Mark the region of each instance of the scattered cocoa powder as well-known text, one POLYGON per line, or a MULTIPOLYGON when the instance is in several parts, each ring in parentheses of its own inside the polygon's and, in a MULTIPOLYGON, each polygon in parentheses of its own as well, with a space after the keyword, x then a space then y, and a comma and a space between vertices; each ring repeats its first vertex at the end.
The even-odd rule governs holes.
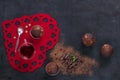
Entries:
POLYGON ((92 75, 93 73, 93 65, 95 68, 98 64, 95 60, 90 58, 86 56, 81 55, 80 52, 79 52, 73 49, 75 48, 69 46, 67 47, 63 45, 65 44, 59 44, 61 43, 57 44, 53 50, 50 54, 50 56, 53 62, 56 62, 59 67, 61 72, 65 75, 79 75, 83 74, 92 75), (73 55, 73 57, 71 57, 69 56, 73 55))

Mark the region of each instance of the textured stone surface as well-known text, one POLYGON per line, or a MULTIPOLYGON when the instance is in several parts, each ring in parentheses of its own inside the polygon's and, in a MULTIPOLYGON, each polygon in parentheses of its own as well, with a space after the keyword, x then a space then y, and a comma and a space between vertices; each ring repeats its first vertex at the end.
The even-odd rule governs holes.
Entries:
POLYGON ((91 77, 81 75, 81 76, 72 77, 59 75, 55 77, 51 77, 46 74, 44 69, 45 65, 49 62, 49 58, 48 61, 47 59, 43 67, 37 70, 32 73, 22 73, 18 72, 11 68, 9 63, 8 63, 6 54, 5 49, 3 45, 3 35, 1 25, 0 26, 0 80, 102 80, 120 80, 120 68, 119 70, 120 64, 120 49, 119 51, 120 43, 120 0, 0 0, 0 23, 5 20, 11 19, 25 15, 30 15, 38 13, 47 13, 54 17, 58 21, 60 29, 61 29, 61 41, 64 37, 65 44, 73 46, 77 49, 81 51, 85 55, 87 55, 94 58, 100 62, 101 64, 100 68, 94 73, 96 74, 91 77), (103 59, 99 54, 100 48, 102 44, 106 43, 106 42, 110 43, 115 49, 113 56, 109 59, 103 59), (89 48, 84 47, 81 43, 81 39, 82 35, 87 32, 93 32, 97 40, 94 46, 89 48))

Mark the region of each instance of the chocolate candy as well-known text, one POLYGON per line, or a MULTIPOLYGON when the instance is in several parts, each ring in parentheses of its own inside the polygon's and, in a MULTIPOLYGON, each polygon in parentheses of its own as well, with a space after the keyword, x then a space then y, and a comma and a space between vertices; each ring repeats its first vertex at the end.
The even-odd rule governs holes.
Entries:
POLYGON ((101 48, 101 52, 102 56, 106 57, 110 57, 113 53, 113 47, 109 44, 104 44, 101 48))
POLYGON ((51 62, 46 65, 46 69, 45 69, 48 75, 53 76, 57 75, 59 73, 59 69, 58 65, 54 62, 51 62))
POLYGON ((41 26, 39 25, 34 25, 31 30, 31 36, 34 38, 40 38, 43 34, 43 30, 41 26))
POLYGON ((82 40, 83 44, 87 47, 91 46, 95 43, 95 39, 93 35, 94 34, 89 33, 85 33, 82 38, 82 40))

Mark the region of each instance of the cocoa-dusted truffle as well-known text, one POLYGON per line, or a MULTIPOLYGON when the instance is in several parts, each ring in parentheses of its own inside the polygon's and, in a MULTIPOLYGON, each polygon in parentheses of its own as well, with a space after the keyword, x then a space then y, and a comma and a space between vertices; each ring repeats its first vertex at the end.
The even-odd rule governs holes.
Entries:
POLYGON ((93 45, 95 42, 95 36, 94 38, 93 34, 89 33, 85 33, 82 38, 82 41, 84 45, 88 47, 93 45))
POLYGON ((46 65, 46 69, 45 69, 48 75, 53 76, 57 75, 59 71, 59 67, 58 66, 55 62, 51 62, 46 65))
POLYGON ((110 57, 113 53, 113 47, 109 44, 104 44, 101 48, 101 52, 102 56, 106 57, 110 57))
POLYGON ((43 35, 43 31, 44 32, 42 27, 39 25, 34 25, 31 30, 31 34, 33 38, 39 38, 43 35))

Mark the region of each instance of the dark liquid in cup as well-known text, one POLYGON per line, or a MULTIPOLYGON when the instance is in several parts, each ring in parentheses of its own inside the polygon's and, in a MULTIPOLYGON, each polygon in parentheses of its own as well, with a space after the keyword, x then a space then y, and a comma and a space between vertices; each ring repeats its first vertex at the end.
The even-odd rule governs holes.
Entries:
POLYGON ((27 59, 31 58, 33 56, 34 52, 34 47, 30 44, 29 44, 22 46, 20 49, 20 53, 22 56, 23 57, 27 59))

